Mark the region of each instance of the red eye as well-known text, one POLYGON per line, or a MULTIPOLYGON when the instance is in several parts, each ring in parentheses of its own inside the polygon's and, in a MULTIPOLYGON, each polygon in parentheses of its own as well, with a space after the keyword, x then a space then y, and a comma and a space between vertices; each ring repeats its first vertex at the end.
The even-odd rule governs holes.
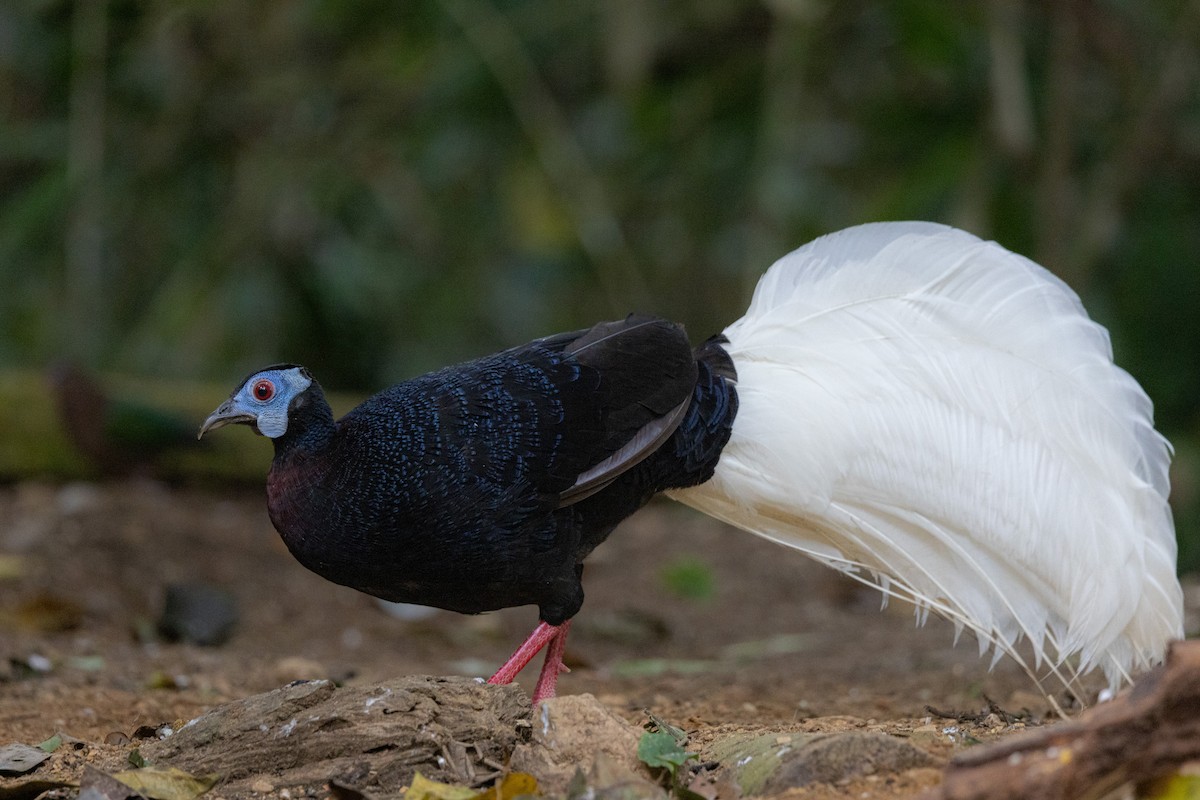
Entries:
POLYGON ((260 379, 252 386, 252 394, 255 399, 261 402, 269 401, 275 394, 275 386, 270 380, 264 379, 260 379))

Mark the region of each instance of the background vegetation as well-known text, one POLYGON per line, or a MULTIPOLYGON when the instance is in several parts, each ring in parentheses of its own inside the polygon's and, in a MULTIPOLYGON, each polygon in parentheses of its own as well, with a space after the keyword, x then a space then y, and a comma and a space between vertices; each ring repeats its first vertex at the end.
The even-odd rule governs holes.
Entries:
POLYGON ((445 363, 637 308, 683 320, 699 339, 738 316, 755 279, 775 257, 821 233, 869 220, 916 218, 954 223, 1036 258, 1078 289, 1093 315, 1112 329, 1117 356, 1155 398, 1160 425, 1177 444, 1176 501, 1187 537, 1196 530, 1200 365, 1200 1, 963 1, 705 0, 659 3, 648 0, 272 0, 214 3, 204 0, 7 0, 0 13, 0 367, 35 369, 66 355, 108 372, 229 383, 262 363, 288 359, 309 365, 330 387, 363 391, 445 363))

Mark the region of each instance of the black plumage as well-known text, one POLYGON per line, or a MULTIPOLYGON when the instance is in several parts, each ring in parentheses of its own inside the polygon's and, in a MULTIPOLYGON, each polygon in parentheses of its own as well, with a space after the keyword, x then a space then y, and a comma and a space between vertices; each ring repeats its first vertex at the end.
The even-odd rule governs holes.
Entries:
MULTIPOLYGON (((333 581, 388 600, 429 605, 465 613, 536 603, 543 622, 559 627, 579 610, 584 596, 580 581, 583 559, 623 520, 664 489, 692 486, 711 477, 737 411, 733 364, 715 338, 693 351, 681 326, 656 317, 633 317, 551 337, 406 381, 376 394, 336 422, 319 384, 294 364, 268 368, 248 378, 240 392, 273 372, 295 370, 308 385, 289 399, 285 431, 274 437, 275 457, 267 480, 270 517, 294 556, 308 568, 333 581)), ((237 391, 203 429, 229 421, 259 423, 237 408, 237 391)))

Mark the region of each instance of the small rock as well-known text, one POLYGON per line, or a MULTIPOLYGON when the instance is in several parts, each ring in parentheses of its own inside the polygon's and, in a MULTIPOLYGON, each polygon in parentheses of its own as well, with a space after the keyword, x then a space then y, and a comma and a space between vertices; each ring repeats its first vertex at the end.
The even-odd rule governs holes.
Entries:
POLYGON ((101 497, 101 492, 94 484, 83 482, 73 482, 65 485, 56 493, 55 502, 56 510, 63 516, 72 516, 93 510, 100 505, 101 497))
POLYGON ((439 613, 438 609, 432 607, 403 603, 391 602, 377 599, 376 603, 383 611, 394 618, 406 621, 420 621, 431 617, 439 613))
POLYGON ((24 629, 40 633, 55 633, 69 631, 80 627, 84 619, 84 611, 74 600, 49 592, 40 592, 22 602, 17 608, 15 616, 17 624, 24 629))
POLYGON ((638 765, 636 754, 641 731, 619 717, 589 694, 558 697, 544 701, 534 708, 530 742, 517 745, 509 765, 514 771, 531 773, 537 777, 542 791, 549 796, 562 795, 578 770, 585 765, 595 767, 601 754, 611 762, 603 766, 606 775, 615 770, 624 770, 632 781, 637 777, 638 765))
POLYGON ((40 654, 35 653, 29 655, 23 663, 32 671, 38 673, 48 673, 53 670, 53 662, 48 658, 40 654))
POLYGON ((235 600, 228 591, 206 584, 172 584, 167 587, 163 612, 158 622, 157 628, 162 636, 171 641, 182 641, 203 646, 214 646, 222 644, 230 637, 237 622, 238 614, 235 600))
POLYGON ((566 796, 572 798, 588 797, 597 800, 667 800, 668 795, 664 789, 647 778, 630 770, 625 764, 605 753, 597 753, 590 769, 585 774, 581 769, 577 769, 566 790, 566 796))
POLYGON ((329 677, 329 672, 321 663, 311 659, 299 656, 291 656, 278 660, 273 667, 272 674, 276 682, 282 685, 296 681, 304 681, 317 680, 329 677))
POLYGON ((273 792, 275 788, 274 784, 270 781, 264 778, 260 778, 250 783, 250 790, 256 793, 267 794, 273 792))
POLYGON ((781 743, 779 734, 735 735, 714 743, 701 756, 721 762, 723 767, 732 771, 737 782, 745 794, 772 794, 813 783, 836 783, 872 773, 899 772, 916 767, 929 766, 937 762, 934 757, 904 739, 876 732, 849 731, 829 734, 791 734, 789 743, 781 743))
POLYGON ((927 724, 914 728, 909 735, 909 741, 915 745, 927 747, 944 743, 945 739, 940 726, 933 724, 927 724))
POLYGON ((841 780, 880 772, 894 773, 917 767, 930 766, 937 762, 930 754, 897 737, 879 733, 856 733, 848 732, 818 739, 801 750, 796 758, 785 759, 780 768, 766 783, 767 793, 773 793, 815 782, 834 783, 841 780))
POLYGON ((361 630, 355 627, 348 627, 341 632, 340 643, 343 648, 349 650, 355 650, 359 648, 363 645, 365 638, 361 630))

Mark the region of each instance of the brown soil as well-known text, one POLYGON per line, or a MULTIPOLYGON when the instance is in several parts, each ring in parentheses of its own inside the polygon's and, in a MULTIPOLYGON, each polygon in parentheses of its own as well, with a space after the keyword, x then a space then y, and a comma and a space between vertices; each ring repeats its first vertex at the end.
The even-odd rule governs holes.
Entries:
MULTIPOLYGON (((440 610, 425 619, 405 621, 390 615, 370 597, 336 586, 304 570, 287 553, 267 519, 261 491, 172 489, 155 482, 49 485, 26 483, 0 489, 0 744, 14 741, 36 744, 58 732, 117 748, 141 726, 178 725, 220 704, 306 678, 331 678, 350 687, 368 687, 404 675, 489 675, 537 621, 533 607, 468 618, 440 610), (166 643, 151 635, 168 583, 203 582, 225 588, 236 597, 241 617, 231 640, 217 647, 166 643)), ((735 731, 807 732, 873 730, 904 736, 937 755, 1025 728, 994 715, 963 723, 934 717, 925 707, 978 712, 991 700, 1012 713, 1028 710, 1039 721, 1050 707, 1037 685, 1008 658, 991 670, 968 635, 955 648, 953 627, 939 620, 914 626, 912 609, 894 604, 881 613, 879 596, 787 550, 663 502, 629 520, 590 560, 585 581, 588 599, 572 630, 560 694, 592 693, 607 708, 640 726, 647 711, 688 731, 694 748, 735 731), (695 575, 673 591, 663 574, 673 569, 695 575)), ((788 797, 903 797, 938 782, 939 769, 925 767, 790 790, 788 797)), ((1072 702, 1050 679, 1043 683, 1062 705, 1072 702)), ((520 679, 528 691, 537 670, 520 679)))

